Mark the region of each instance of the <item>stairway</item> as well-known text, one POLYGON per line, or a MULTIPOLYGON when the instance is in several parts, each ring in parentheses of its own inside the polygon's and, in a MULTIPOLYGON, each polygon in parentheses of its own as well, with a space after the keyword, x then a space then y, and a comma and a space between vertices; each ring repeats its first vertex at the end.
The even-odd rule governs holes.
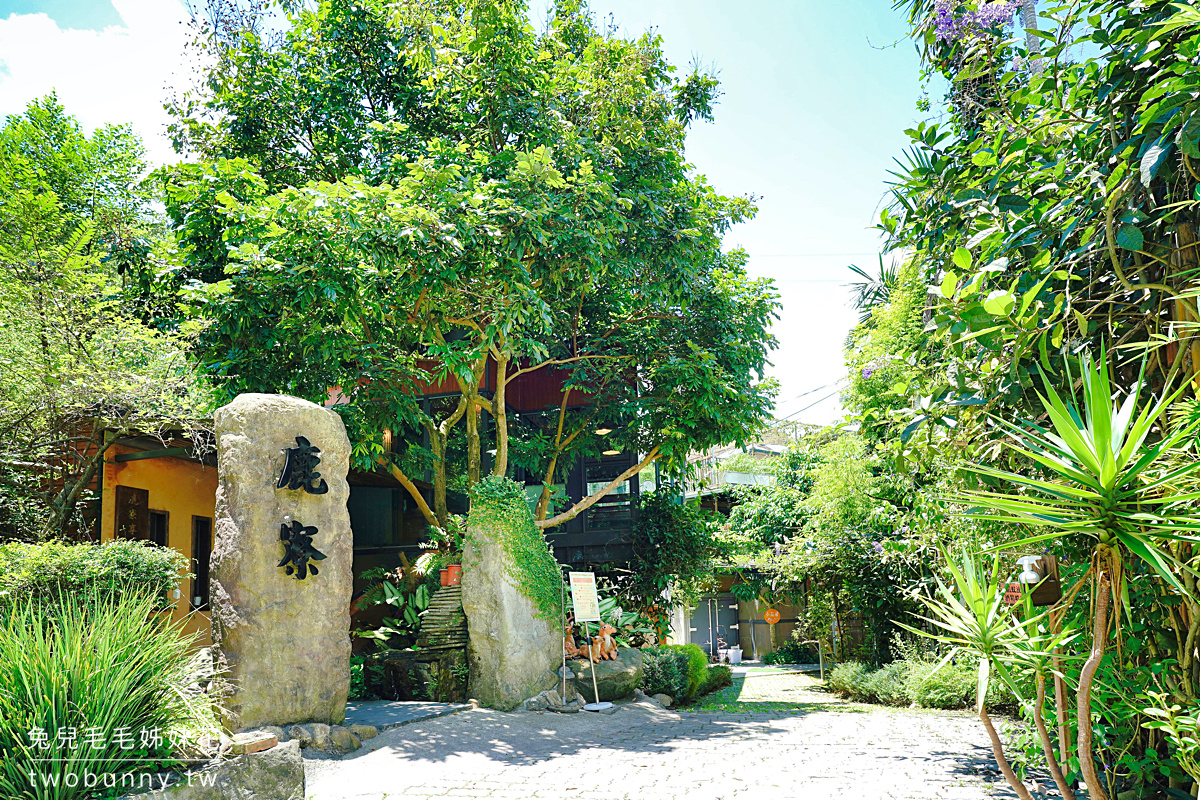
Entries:
POLYGON ((416 644, 418 651, 466 650, 468 638, 467 622, 462 607, 462 597, 461 586, 448 586, 439 588, 434 594, 427 609, 421 613, 422 621, 416 644))

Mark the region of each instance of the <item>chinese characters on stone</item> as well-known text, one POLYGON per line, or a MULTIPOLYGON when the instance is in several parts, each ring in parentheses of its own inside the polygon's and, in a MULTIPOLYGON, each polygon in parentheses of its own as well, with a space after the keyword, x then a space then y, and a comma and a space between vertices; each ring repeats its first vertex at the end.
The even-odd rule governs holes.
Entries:
POLYGON ((320 449, 314 446, 304 436, 296 436, 297 448, 288 448, 284 451, 286 456, 285 464, 276 488, 293 490, 302 489, 310 494, 319 495, 327 493, 329 489, 328 484, 315 469, 320 463, 320 449))
MULTIPOLYGON (((297 436, 295 440, 298 447, 285 449, 286 460, 276 488, 293 490, 302 489, 310 494, 319 495, 327 493, 329 488, 327 483, 316 469, 320 462, 320 449, 315 446, 304 436, 297 436)), ((277 566, 284 567, 287 575, 294 575, 299 580, 305 579, 310 571, 314 576, 319 574, 317 567, 309 562, 326 559, 324 555, 313 546, 312 539, 319 531, 315 526, 305 526, 297 521, 282 523, 280 531, 280 539, 284 544, 285 549, 283 557, 277 566)))
POLYGON ((280 538, 285 544, 284 556, 277 566, 286 566, 286 575, 294 575, 300 580, 306 578, 309 571, 314 575, 320 574, 317 567, 308 561, 324 560, 326 556, 318 551, 312 544, 312 538, 318 531, 315 526, 303 526, 299 521, 281 524, 280 538))

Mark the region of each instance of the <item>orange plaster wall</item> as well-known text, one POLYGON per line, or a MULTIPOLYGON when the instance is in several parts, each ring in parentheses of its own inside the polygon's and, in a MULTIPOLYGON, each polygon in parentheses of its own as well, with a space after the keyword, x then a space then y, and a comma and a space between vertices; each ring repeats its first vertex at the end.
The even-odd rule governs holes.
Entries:
MULTIPOLYGON (((149 509, 168 512, 168 545, 181 553, 190 560, 192 556, 192 516, 203 516, 215 521, 215 495, 218 485, 217 468, 176 458, 166 457, 115 463, 114 456, 133 450, 114 445, 109 452, 104 471, 101 529, 101 541, 110 541, 114 538, 116 487, 120 485, 148 490, 149 509)), ((173 620, 186 619, 184 631, 201 633, 200 646, 212 643, 207 612, 191 612, 190 598, 194 595, 194 579, 181 581, 181 595, 173 613, 173 620)))

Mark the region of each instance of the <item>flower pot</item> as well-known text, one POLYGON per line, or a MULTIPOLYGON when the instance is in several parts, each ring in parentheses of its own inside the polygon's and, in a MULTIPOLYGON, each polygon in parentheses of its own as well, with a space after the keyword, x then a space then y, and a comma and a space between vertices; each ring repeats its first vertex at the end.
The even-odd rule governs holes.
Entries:
POLYGON ((449 586, 449 568, 441 568, 440 571, 440 585, 443 587, 449 586))
POLYGON ((451 564, 446 568, 447 576, 447 586, 458 586, 461 584, 462 568, 461 564, 451 564))

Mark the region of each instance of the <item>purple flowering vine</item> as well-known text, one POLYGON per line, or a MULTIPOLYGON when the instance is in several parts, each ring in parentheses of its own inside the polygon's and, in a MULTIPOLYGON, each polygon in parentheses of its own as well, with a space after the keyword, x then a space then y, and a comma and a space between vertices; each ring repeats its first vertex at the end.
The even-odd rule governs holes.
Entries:
POLYGON ((985 31, 1006 26, 1012 21, 1012 17, 1021 4, 1018 0, 1007 2, 1001 0, 994 2, 982 2, 976 10, 964 9, 958 13, 963 4, 960 0, 936 0, 934 8, 935 38, 941 42, 954 42, 978 35, 985 31))

